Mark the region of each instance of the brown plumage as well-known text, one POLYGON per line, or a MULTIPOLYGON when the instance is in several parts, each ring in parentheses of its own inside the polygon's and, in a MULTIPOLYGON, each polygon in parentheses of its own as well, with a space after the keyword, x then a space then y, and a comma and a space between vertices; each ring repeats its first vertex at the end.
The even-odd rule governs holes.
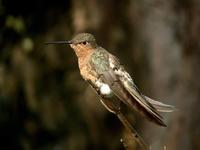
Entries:
MULTIPOLYGON (((79 67, 81 75, 95 90, 101 98, 101 101, 106 108, 110 111, 116 114, 120 111, 120 103, 122 102, 131 108, 137 111, 151 121, 157 124, 162 126, 166 126, 161 116, 157 111, 169 112, 173 111, 174 107, 170 105, 164 104, 151 99, 143 95, 138 89, 130 76, 124 68, 120 63, 118 59, 114 56, 101 47, 97 45, 94 36, 88 33, 82 33, 77 35, 70 41, 62 41, 65 43, 69 44, 74 50, 77 56, 78 60, 79 67)), ((57 42, 48 42, 51 43, 62 43, 61 41, 57 42)))

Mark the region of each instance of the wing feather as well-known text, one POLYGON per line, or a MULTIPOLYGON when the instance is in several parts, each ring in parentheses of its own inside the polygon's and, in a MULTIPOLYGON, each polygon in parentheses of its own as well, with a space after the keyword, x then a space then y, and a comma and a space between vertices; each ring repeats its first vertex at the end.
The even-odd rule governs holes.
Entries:
POLYGON ((116 81, 112 84, 111 88, 116 95, 126 104, 127 104, 132 107, 135 108, 139 109, 147 118, 155 122, 160 125, 165 126, 166 126, 162 119, 164 119, 162 117, 157 111, 152 104, 148 102, 144 96, 143 96, 134 83, 132 79, 128 73, 125 70, 122 65, 121 66, 117 58, 112 55, 110 55, 110 65, 112 69, 111 69, 103 75, 106 77, 106 80, 112 82, 112 78, 114 77, 114 81, 116 81), (130 96, 131 94, 131 98, 130 96))

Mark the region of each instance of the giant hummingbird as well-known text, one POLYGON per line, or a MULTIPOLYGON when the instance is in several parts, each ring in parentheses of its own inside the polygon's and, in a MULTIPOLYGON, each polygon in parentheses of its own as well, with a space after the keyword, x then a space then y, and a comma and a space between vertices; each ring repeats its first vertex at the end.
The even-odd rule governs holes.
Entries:
POLYGON ((95 89, 96 93, 100 96, 100 100, 105 107, 111 112, 117 115, 120 111, 120 106, 122 102, 131 108, 137 111, 149 120, 157 124, 162 126, 166 126, 161 115, 160 116, 159 112, 169 112, 173 111, 174 107, 172 105, 168 105, 154 100, 142 94, 134 83, 133 80, 129 74, 121 64, 118 58, 97 44, 95 38, 92 34, 88 33, 82 33, 75 35, 73 39, 68 41, 60 41, 48 42, 45 44, 69 44, 74 50, 78 59, 78 63, 81 75, 85 81, 86 81, 95 89))

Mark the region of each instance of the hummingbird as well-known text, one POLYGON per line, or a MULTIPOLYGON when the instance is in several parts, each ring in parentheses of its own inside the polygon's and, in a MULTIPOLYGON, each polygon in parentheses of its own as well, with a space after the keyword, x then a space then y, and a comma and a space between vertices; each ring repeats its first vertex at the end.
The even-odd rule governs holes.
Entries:
POLYGON ((152 99, 142 94, 135 84, 133 80, 122 64, 120 62, 118 58, 97 44, 95 37, 89 33, 80 33, 76 35, 69 41, 60 41, 46 42, 46 44, 68 44, 74 50, 76 55, 78 59, 78 64, 82 78, 87 81, 96 92, 100 98, 101 103, 111 112, 117 115, 121 113, 120 109, 121 107, 121 103, 123 103, 132 109, 137 111, 144 117, 158 125, 166 127, 166 125, 163 120, 163 117, 158 112, 171 112, 174 110, 174 106, 163 103, 152 99))

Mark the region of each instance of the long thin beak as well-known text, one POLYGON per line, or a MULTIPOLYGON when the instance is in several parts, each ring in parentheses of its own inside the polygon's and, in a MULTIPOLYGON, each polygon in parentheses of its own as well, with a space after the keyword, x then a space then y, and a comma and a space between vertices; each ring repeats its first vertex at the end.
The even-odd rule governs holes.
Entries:
POLYGON ((45 42, 44 44, 48 45, 49 44, 72 44, 72 41, 53 41, 51 42, 45 42))

